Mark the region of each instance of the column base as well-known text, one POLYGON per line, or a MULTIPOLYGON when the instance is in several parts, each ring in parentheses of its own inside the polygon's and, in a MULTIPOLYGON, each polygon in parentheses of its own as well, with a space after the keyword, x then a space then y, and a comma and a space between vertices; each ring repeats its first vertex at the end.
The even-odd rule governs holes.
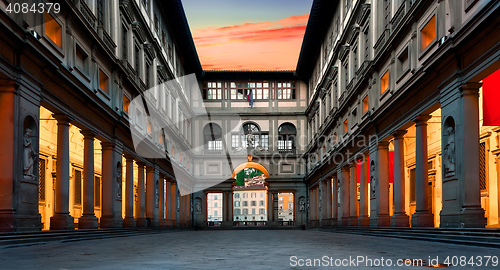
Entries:
POLYGON ((172 227, 172 220, 168 219, 165 219, 166 225, 166 227, 172 227))
POLYGON ((370 225, 370 220, 368 216, 364 216, 366 217, 360 217, 358 220, 358 226, 363 227, 369 227, 370 225))
POLYGON ((485 213, 484 209, 481 208, 481 206, 474 206, 476 207, 471 207, 463 208, 462 211, 462 223, 461 227, 464 228, 484 228, 485 226, 485 219, 484 217, 485 213))
POLYGON ((50 230, 74 230, 74 218, 68 214, 56 214, 50 218, 50 230))
POLYGON ((166 226, 166 221, 164 219, 160 219, 159 222, 159 227, 161 228, 165 228, 166 226))
POLYGON ((415 212, 412 216, 411 225, 411 227, 434 227, 434 215, 429 211, 423 211, 419 212, 415 212))
POLYGON ((377 227, 390 227, 391 223, 391 217, 387 214, 385 215, 379 215, 377 218, 377 227))
POLYGON ((78 219, 78 229, 97 229, 98 227, 98 218, 93 215, 84 215, 78 219))
POLYGON ((350 217, 349 218, 349 227, 357 227, 358 225, 358 217, 356 216, 352 216, 350 217))
POLYGON ((398 214, 394 214, 391 218, 391 227, 409 227, 409 217, 407 214, 403 213, 396 213, 398 214))
POLYGON ((126 217, 123 221, 123 227, 126 228, 136 228, 136 220, 132 217, 126 217))
POLYGON ((123 228, 123 219, 121 218, 115 218, 112 216, 102 216, 100 220, 99 228, 123 228))
POLYGON ((9 213, 0 213, 0 232, 24 232, 37 231, 41 231, 41 214, 33 215, 24 215, 9 213))
POLYGON ((330 226, 337 226, 338 221, 337 220, 336 218, 332 218, 331 221, 330 226))
POLYGON ((151 219, 150 218, 148 223, 149 227, 156 228, 160 227, 159 226, 159 220, 151 219))
POLYGON ((136 221, 136 227, 147 227, 148 223, 147 225, 147 219, 145 218, 137 218, 136 221))
POLYGON ((171 227, 175 227, 173 228, 178 227, 178 222, 176 220, 172 220, 171 223, 171 227))
POLYGON ((345 227, 349 226, 349 217, 342 217, 341 222, 341 226, 345 226, 345 227))

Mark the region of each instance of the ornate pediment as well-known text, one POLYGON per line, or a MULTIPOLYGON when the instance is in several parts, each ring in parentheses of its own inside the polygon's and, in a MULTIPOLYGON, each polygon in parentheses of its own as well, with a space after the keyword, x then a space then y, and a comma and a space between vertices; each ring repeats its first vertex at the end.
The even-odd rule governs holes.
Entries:
POLYGON ((132 11, 131 9, 131 5, 132 5, 129 0, 120 0, 119 5, 119 7, 122 12, 123 16, 129 24, 132 23, 133 19, 132 11))
POLYGON ((132 29, 136 37, 137 38, 138 38, 141 44, 145 42, 146 41, 146 37, 142 29, 141 23, 136 21, 132 23, 132 29))

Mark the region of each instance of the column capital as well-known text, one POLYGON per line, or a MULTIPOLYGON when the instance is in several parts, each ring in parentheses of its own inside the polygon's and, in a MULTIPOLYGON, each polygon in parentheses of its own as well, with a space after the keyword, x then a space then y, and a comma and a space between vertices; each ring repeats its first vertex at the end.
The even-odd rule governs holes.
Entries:
POLYGON ((71 121, 75 120, 71 117, 65 114, 54 113, 56 114, 52 114, 52 118, 53 116, 57 121, 58 123, 56 124, 61 125, 69 125, 71 121))
POLYGON ((126 161, 133 161, 134 159, 134 155, 128 153, 124 153, 123 156, 125 157, 126 161))
POLYGON ((397 130, 393 132, 393 135, 394 139, 403 139, 404 135, 407 134, 407 130, 397 130))
POLYGON ((414 121, 417 127, 418 126, 423 125, 427 125, 427 121, 433 117, 429 115, 420 115, 416 117, 414 121))
POLYGON ((343 166, 341 169, 342 172, 350 172, 350 166, 343 166))
POLYGON ((464 82, 466 83, 462 83, 459 88, 461 97, 462 96, 467 95, 473 95, 478 96, 479 94, 479 89, 482 85, 482 83, 476 82, 464 82))
POLYGON ((141 161, 137 161, 136 164, 137 162, 138 167, 142 167, 142 169, 145 165, 145 163, 141 161))
POLYGON ((113 150, 115 147, 115 143, 111 142, 101 142, 102 150, 113 150))
POLYGON ((96 136, 96 133, 92 130, 87 129, 85 130, 80 130, 80 132, 84 137, 84 139, 87 139, 94 140, 96 136))
POLYGON ((382 141, 378 143, 378 149, 381 150, 388 150, 389 146, 390 143, 387 141, 382 141))

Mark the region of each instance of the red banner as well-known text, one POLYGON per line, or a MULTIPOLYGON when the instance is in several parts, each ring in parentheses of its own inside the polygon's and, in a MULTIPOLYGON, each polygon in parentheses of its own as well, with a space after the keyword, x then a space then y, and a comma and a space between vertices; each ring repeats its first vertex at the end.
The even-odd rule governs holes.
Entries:
POLYGON ((500 105, 499 107, 500 99, 500 69, 483 79, 482 91, 483 95, 483 126, 500 126, 500 105))

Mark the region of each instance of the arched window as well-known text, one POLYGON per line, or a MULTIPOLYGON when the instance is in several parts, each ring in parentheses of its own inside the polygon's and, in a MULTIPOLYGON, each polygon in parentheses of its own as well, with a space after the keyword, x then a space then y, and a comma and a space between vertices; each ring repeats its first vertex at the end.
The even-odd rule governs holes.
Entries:
POLYGON ((296 129, 294 125, 290 123, 284 123, 279 127, 278 132, 278 150, 281 151, 287 151, 295 149, 295 145, 296 129))
POLYGON ((205 126, 203 130, 204 140, 205 149, 212 150, 222 150, 222 131, 221 127, 217 124, 214 123, 210 123, 205 126))

